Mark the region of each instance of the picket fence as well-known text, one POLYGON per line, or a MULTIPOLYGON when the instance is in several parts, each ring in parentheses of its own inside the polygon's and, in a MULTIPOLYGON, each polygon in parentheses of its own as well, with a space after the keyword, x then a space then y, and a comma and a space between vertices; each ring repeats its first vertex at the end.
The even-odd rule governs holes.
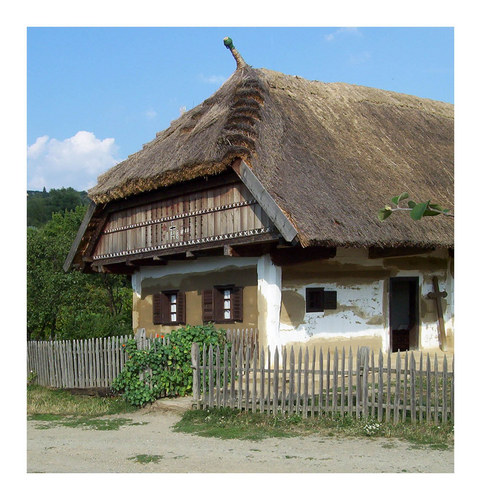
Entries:
MULTIPOLYGON (((56 388, 110 388, 114 380, 118 376, 127 360, 127 355, 121 346, 134 336, 120 336, 77 340, 47 341, 27 341, 27 366, 28 374, 35 374, 35 384, 56 388)), ((240 346, 249 346, 254 347, 258 341, 258 331, 254 329, 230 329, 226 331, 227 340, 238 350, 240 346)), ((149 349, 154 342, 154 338, 144 336, 146 331, 140 331, 136 337, 138 349, 149 349)), ((156 338, 156 342, 170 343, 167 335, 162 338, 156 338)))
POLYGON ((380 351, 376 357, 373 351, 364 347, 357 350, 357 354, 329 350, 300 348, 298 352, 284 348, 280 351, 276 348, 273 354, 255 345, 253 353, 250 347, 236 349, 227 347, 223 348, 193 344, 192 348, 193 384, 193 403, 198 408, 228 407, 246 411, 308 416, 337 415, 376 419, 380 422, 441 422, 454 421, 454 358, 449 369, 446 356, 442 359, 421 354, 417 363, 412 351, 385 355, 380 351))

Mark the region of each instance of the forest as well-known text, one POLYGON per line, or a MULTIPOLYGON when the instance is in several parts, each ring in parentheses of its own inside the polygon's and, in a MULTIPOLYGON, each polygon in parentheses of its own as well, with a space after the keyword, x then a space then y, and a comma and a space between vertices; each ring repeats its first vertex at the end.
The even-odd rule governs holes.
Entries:
POLYGON ((86 274, 73 270, 66 273, 63 269, 63 264, 86 211, 88 203, 87 193, 77 191, 72 188, 63 188, 40 191, 28 191, 27 196, 27 336, 28 340, 69 339, 123 335, 132 333, 132 292, 129 277, 110 274, 86 274))

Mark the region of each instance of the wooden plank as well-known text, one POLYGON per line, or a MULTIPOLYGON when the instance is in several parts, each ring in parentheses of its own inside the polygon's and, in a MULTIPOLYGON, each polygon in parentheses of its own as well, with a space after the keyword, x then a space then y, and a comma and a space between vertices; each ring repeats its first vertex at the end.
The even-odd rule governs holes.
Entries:
POLYGON ((238 354, 238 405, 237 407, 240 411, 242 408, 242 403, 243 391, 242 387, 243 377, 242 378, 243 372, 243 347, 241 343, 240 348, 238 354))
POLYGON ((323 357, 323 351, 321 346, 320 350, 319 363, 319 381, 320 379, 319 386, 319 416, 322 416, 322 414, 324 410, 323 398, 324 398, 323 390, 324 384, 323 357))
POLYGON ((298 359, 297 379, 296 382, 296 414, 299 415, 301 411, 301 387, 302 365, 302 347, 299 348, 298 359))
POLYGON ((308 411, 308 392, 309 370, 309 356, 308 349, 306 346, 304 357, 304 382, 302 404, 303 413, 303 417, 307 417, 308 411))
POLYGON ((286 397, 287 375, 287 350, 285 346, 283 347, 282 362, 282 376, 281 399, 281 409, 282 415, 285 415, 286 409, 286 397))
POLYGON ((295 361, 294 350, 291 345, 289 365, 289 392, 288 411, 288 415, 292 415, 294 407, 294 394, 295 372, 295 367, 294 369, 295 361))
POLYGON ((279 407, 278 403, 279 387, 279 353, 277 345, 274 352, 274 362, 273 385, 273 403, 272 414, 277 415, 279 407))
POLYGON ((253 358, 253 366, 252 389, 252 412, 255 413, 257 412, 257 379, 258 365, 257 367, 258 359, 258 348, 257 344, 254 345, 253 358))
POLYGON ((221 395, 221 379, 220 375, 221 371, 220 362, 220 348, 218 344, 216 347, 216 387, 215 391, 216 399, 216 407, 218 408, 220 407, 221 395))
POLYGON ((202 355, 202 408, 204 408, 208 405, 207 382, 207 366, 208 362, 207 355, 207 349, 206 344, 203 344, 202 355))
POLYGON ((331 416, 332 414, 332 407, 330 399, 330 351, 329 347, 327 352, 326 367, 326 390, 325 409, 326 413, 329 413, 329 409, 331 408, 331 416))
POLYGON ((454 354, 453 356, 451 370, 452 370, 451 379, 451 391, 450 412, 451 420, 454 424, 454 400, 455 402, 454 395, 455 388, 454 373, 454 354))
POLYGON ((349 348, 348 361, 348 392, 347 411, 349 416, 352 416, 353 412, 352 395, 353 391, 352 390, 352 386, 353 364, 353 359, 352 350, 350 346, 349 348))
POLYGON ((223 398, 222 405, 224 408, 228 407, 228 399, 229 401, 228 394, 228 362, 229 358, 228 351, 228 346, 226 345, 224 346, 223 363, 223 398))
POLYGON ((340 379, 341 381, 341 397, 340 408, 341 416, 344 417, 345 411, 345 351, 344 346, 342 350, 341 365, 340 379))
POLYGON ((399 420, 400 402, 400 395, 401 373, 401 364, 400 353, 398 350, 396 360, 396 376, 395 383, 394 406, 394 413, 393 420, 394 424, 398 424, 399 420))
POLYGON ((213 353, 213 347, 210 343, 208 351, 208 407, 211 408, 214 406, 214 376, 213 353))
POLYGON ((231 352, 230 357, 231 361, 230 368, 230 407, 231 409, 235 408, 235 401, 236 393, 235 395, 236 379, 236 361, 237 357, 236 355, 236 351, 233 345, 231 347, 231 352))
POLYGON ((404 378, 403 395, 402 422, 406 422, 407 408, 407 398, 408 376, 408 355, 405 355, 404 362, 404 378))
POLYGON ((312 359, 311 372, 311 407, 310 405, 311 411, 311 416, 312 418, 315 414, 315 400, 316 396, 315 387, 315 379, 316 357, 316 350, 314 346, 313 349, 312 359))
POLYGON ((387 358, 387 382, 386 405, 386 422, 390 422, 391 416, 391 361, 391 353, 392 352, 388 351, 387 358))
POLYGON ((363 418, 368 419, 368 387, 369 365, 369 353, 365 352, 363 356, 363 370, 362 374, 363 384, 363 393, 362 400, 363 398, 362 414, 363 418))
POLYGON ((374 350, 371 350, 371 403, 371 417, 374 418, 375 414, 375 386, 376 388, 375 379, 375 369, 374 354, 374 350))
POLYGON ((384 396, 383 373, 383 355, 381 350, 379 351, 378 374, 378 404, 377 406, 378 422, 382 422, 383 418, 383 402, 384 396))
POLYGON ((195 408, 199 408, 200 390, 200 375, 199 352, 199 348, 198 344, 194 342, 191 347, 191 356, 193 375, 193 401, 195 408))
POLYGON ((248 343, 246 347, 245 364, 245 410, 247 411, 249 410, 250 386, 250 346, 248 343))
POLYGON ((437 355, 435 352, 434 367, 434 423, 437 425, 439 421, 439 400, 438 385, 439 381, 438 380, 438 362, 437 355))
POLYGON ((419 366, 418 389, 418 394, 419 408, 418 419, 420 423, 423 421, 423 354, 421 351, 420 356, 419 366))
POLYGON ((447 407, 448 403, 447 392, 447 377, 448 379, 447 370, 447 359, 445 354, 444 356, 443 363, 442 386, 442 422, 445 423, 447 422, 447 407))
POLYGON ((260 393, 259 397, 260 403, 260 408, 259 408, 261 413, 264 413, 265 401, 265 360, 264 349, 262 346, 260 353, 260 393))
POLYGON ((416 369, 416 365, 413 353, 411 351, 410 362, 410 402, 411 420, 412 424, 416 422, 416 394, 415 389, 416 369))
POLYGON ((271 403, 271 355, 270 349, 268 346, 267 349, 267 389, 266 409, 268 416, 270 413, 272 401, 271 403))
POLYGON ((361 400, 362 396, 361 387, 361 372, 362 368, 361 363, 361 355, 359 346, 357 350, 356 363, 356 418, 359 419, 361 418, 361 400))
POLYGON ((336 346, 334 353, 333 368, 333 372, 332 395, 332 415, 336 414, 338 409, 338 350, 336 346))
POLYGON ((426 363, 426 422, 429 424, 431 421, 431 365, 429 353, 428 352, 426 363))

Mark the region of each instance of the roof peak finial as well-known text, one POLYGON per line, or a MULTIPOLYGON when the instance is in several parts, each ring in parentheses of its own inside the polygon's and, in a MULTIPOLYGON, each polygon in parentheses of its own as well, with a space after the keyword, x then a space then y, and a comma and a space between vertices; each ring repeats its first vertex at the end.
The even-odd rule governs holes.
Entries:
POLYGON ((223 40, 225 47, 229 49, 231 52, 236 61, 237 65, 237 69, 242 68, 247 66, 247 65, 242 57, 235 47, 234 47, 232 39, 229 37, 225 37, 223 40))

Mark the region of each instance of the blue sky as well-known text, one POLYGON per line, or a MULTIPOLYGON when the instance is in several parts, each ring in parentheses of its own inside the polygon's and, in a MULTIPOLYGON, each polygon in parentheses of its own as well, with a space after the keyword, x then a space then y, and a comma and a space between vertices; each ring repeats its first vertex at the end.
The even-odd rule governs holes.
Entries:
POLYGON ((27 189, 69 187, 86 189, 94 185, 98 175, 136 151, 179 116, 181 112, 197 105, 216 91, 235 69, 235 62, 222 43, 223 36, 230 36, 248 64, 325 82, 339 81, 385 89, 454 103, 454 28, 428 28, 238 28, 34 28, 27 29, 27 189))

